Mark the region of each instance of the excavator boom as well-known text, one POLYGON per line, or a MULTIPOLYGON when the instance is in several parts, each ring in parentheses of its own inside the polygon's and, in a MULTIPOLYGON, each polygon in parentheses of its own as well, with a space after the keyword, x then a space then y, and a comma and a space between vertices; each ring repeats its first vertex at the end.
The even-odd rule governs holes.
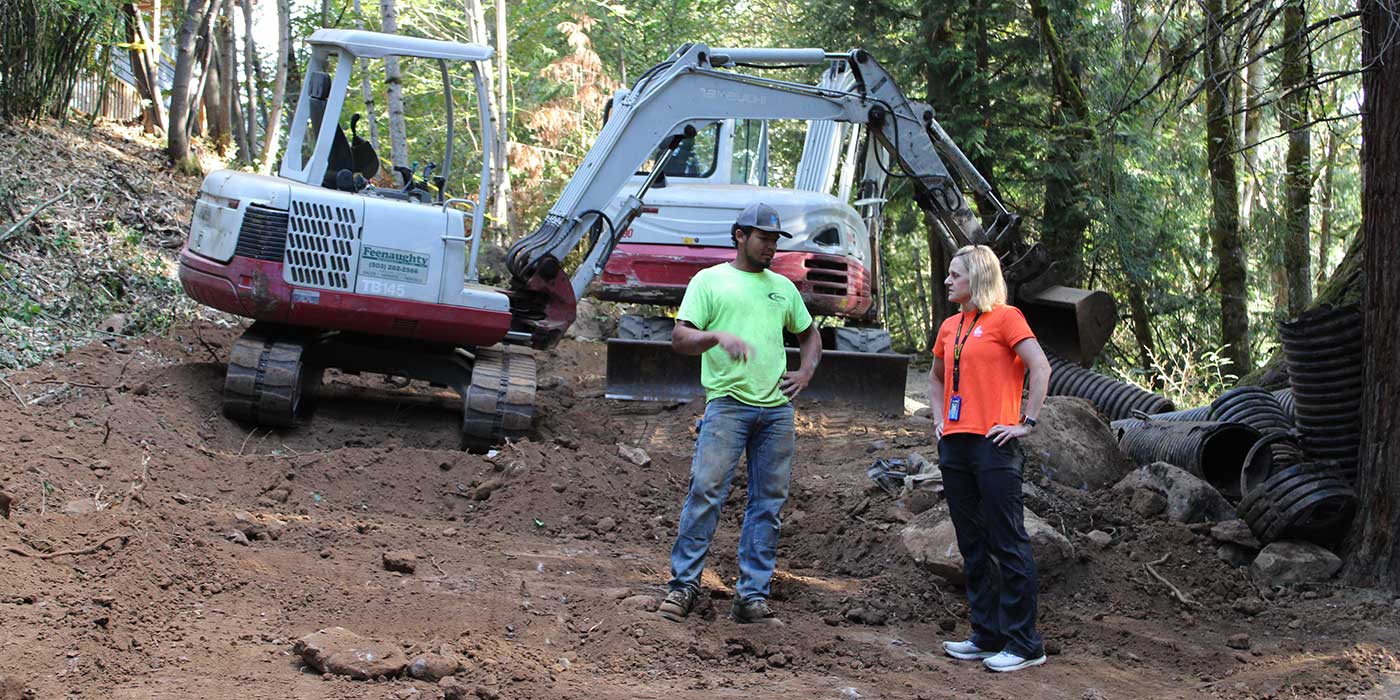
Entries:
MULTIPOLYGON (((1013 262, 1006 273, 1034 328, 1038 324, 1035 298, 1054 285, 1044 254, 1025 254, 1014 234, 1018 221, 936 121, 931 106, 907 99, 889 73, 863 49, 834 54, 818 49, 726 49, 688 43, 643 74, 629 90, 618 90, 598 138, 540 226, 509 248, 506 261, 512 275, 513 331, 528 335, 538 348, 552 345, 574 319, 576 301, 588 290, 637 216, 669 157, 700 130, 722 120, 802 120, 816 125, 840 122, 858 125, 865 130, 858 204, 867 212, 866 221, 880 219, 888 177, 903 177, 913 184, 916 202, 931 215, 948 250, 969 244, 989 244, 1013 262), (737 67, 838 64, 853 77, 838 88, 829 83, 811 85, 740 72, 737 67), (662 154, 636 192, 622 198, 618 194, 658 151, 662 154), (995 210, 985 228, 969 206, 964 187, 995 210), (580 264, 567 276, 561 261, 589 236, 593 237, 580 264)), ((1096 321, 1070 323, 1071 332, 1046 333, 1073 347, 1061 353, 1080 359, 1096 354, 1112 327, 1112 299, 1102 292, 1071 290, 1046 297, 1061 324, 1064 309, 1093 311, 1096 321), (1102 336, 1084 341, 1085 330, 1102 336)), ((663 386, 681 384, 692 372, 677 356, 662 364, 627 362, 634 376, 663 386), (639 375, 641 367, 651 367, 647 378, 639 375)), ((837 386, 858 387, 853 378, 869 374, 876 355, 865 354, 843 369, 833 361, 823 362, 823 372, 838 380, 837 386)), ((884 393, 903 397, 902 366, 875 375, 901 375, 896 383, 882 378, 884 393)), ((633 381, 617 377, 617 395, 656 397, 665 392, 632 390, 633 381)), ((644 352, 615 342, 609 353, 644 352)), ((879 265, 878 240, 872 242, 874 265, 879 265)))

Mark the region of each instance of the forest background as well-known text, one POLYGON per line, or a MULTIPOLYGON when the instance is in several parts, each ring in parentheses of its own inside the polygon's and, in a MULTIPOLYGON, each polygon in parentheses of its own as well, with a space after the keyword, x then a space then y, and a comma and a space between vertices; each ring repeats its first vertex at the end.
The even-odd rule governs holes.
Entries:
MULTIPOLYGON (((1120 324, 1097 367, 1191 406, 1203 403, 1276 355, 1277 321, 1295 316, 1310 304, 1356 242, 1360 221, 1360 13, 1341 0, 1206 2, 905 1, 577 2, 402 0, 176 0, 112 3, 89 0, 3 0, 33 18, 34 54, 66 46, 69 64, 55 68, 49 91, 20 108, 57 111, 67 74, 79 68, 100 74, 112 51, 126 51, 145 96, 160 58, 175 66, 175 85, 146 106, 147 129, 167 134, 172 161, 191 163, 191 141, 235 167, 268 170, 276 161, 308 53, 304 39, 318 27, 362 28, 494 46, 488 91, 509 169, 497 171, 490 204, 495 242, 507 243, 538 223, 593 141, 609 95, 687 41, 720 46, 818 46, 835 52, 864 47, 892 70, 910 96, 933 104, 938 118, 1012 211, 1025 216, 1023 234, 1050 247, 1066 284, 1106 289, 1119 301, 1120 324)), ((898 350, 924 351, 946 310, 942 300, 943 254, 906 187, 894 187, 883 245, 888 325, 898 350)), ((398 166, 440 155, 447 125, 436 64, 404 60, 397 81, 375 74, 348 108, 368 115, 360 131, 398 166)), ((480 166, 470 72, 456 71, 458 152, 469 156, 453 169, 461 191, 471 193, 480 166)), ((795 125, 775 130, 773 182, 790 181, 802 132, 795 125)), ((7 41, 7 74, 25 64, 19 47, 7 41)), ((817 69, 793 69, 783 77, 815 82, 817 69)))
MULTIPOLYGON (((1277 323, 1318 304, 1361 304, 1365 350, 1360 475, 1361 513, 1352 537, 1351 580, 1400 582, 1400 388, 1397 384, 1400 286, 1394 281, 1400 238, 1400 11, 1394 0, 1126 0, 1081 3, 1045 0, 803 0, 572 2, 457 0, 0 0, 0 128, 14 134, 42 121, 71 121, 70 101, 83 76, 110 84, 113 56, 124 53, 143 103, 141 122, 149 137, 160 139, 172 169, 192 174, 222 166, 269 172, 276 164, 307 56, 304 39, 319 27, 363 28, 494 46, 485 89, 500 149, 488 206, 493 242, 506 245, 540 220, 598 133, 608 97, 686 41, 735 46, 818 46, 835 52, 864 47, 891 70, 909 96, 932 104, 940 121, 1012 211, 1024 216, 1023 234, 1048 246, 1065 284, 1106 289, 1118 300, 1121 323, 1095 368, 1169 395, 1179 406, 1199 406, 1238 381, 1281 383, 1277 323)), ((887 322, 899 350, 923 352, 948 308, 941 292, 945 253, 905 187, 892 190, 884 247, 887 322)), ((412 165, 441 154, 448 123, 436 64, 386 61, 384 76, 361 83, 365 134, 396 165, 412 165)), ((0 332, 21 342, 0 347, 0 367, 24 366, 44 359, 25 334, 38 319, 66 323, 71 306, 139 284, 180 297, 160 260, 116 270, 109 260, 94 259, 95 294, 72 294, 65 310, 47 310, 37 294, 19 287, 6 265, 20 260, 0 252, 0 332)), ((0 189, 0 204, 15 222, 0 233, 0 246, 40 227, 36 215, 83 184, 22 167, 0 189), (26 214, 10 206, 15 194, 54 188, 61 191, 26 214)), ((458 153, 476 154, 454 164, 455 192, 474 192, 481 161, 472 109, 458 109, 458 153)), ((777 129, 774 184, 790 179, 800 128, 777 129)), ((69 248, 74 233, 60 225, 31 245, 40 257, 69 248)), ((452 90, 471 104, 470 74, 457 73, 452 90)), ((114 219, 102 224, 129 243, 143 238, 114 219)), ((791 69, 785 77, 814 82, 816 69, 791 69)), ((162 330, 158 322, 134 327, 139 333, 162 330)), ((178 247, 183 221, 167 241, 178 247)))

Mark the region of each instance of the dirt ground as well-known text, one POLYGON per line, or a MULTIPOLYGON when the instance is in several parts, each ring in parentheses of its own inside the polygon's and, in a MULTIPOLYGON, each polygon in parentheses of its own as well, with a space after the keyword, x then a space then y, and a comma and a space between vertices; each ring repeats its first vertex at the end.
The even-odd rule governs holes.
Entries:
POLYGON ((1053 511, 1039 513, 1070 536, 1080 556, 1066 571, 1042 580, 1041 623, 1052 656, 1046 666, 1002 676, 939 655, 938 640, 967 635, 961 593, 922 571, 899 549, 898 532, 909 511, 869 485, 863 471, 875 457, 934 452, 924 419, 883 417, 800 403, 793 497, 786 512, 774 602, 786 626, 754 628, 726 620, 744 484, 737 483, 712 554, 701 611, 684 625, 667 622, 648 610, 664 592, 669 547, 685 487, 698 405, 619 404, 602 399, 603 345, 570 341, 542 357, 538 433, 489 457, 458 452, 453 396, 416 385, 404 391, 372 376, 330 376, 314 423, 288 432, 251 431, 219 413, 224 359, 236 331, 205 324, 155 337, 95 343, 10 377, 0 396, 0 487, 17 500, 0 522, 0 697, 73 698, 437 698, 435 684, 409 679, 361 682, 309 672, 291 650, 295 638, 335 625, 412 651, 449 648, 470 660, 459 678, 481 698, 946 698, 1106 700, 1146 698, 1400 698, 1400 610, 1387 594, 1327 585, 1267 594, 1254 609, 1238 601, 1258 595, 1244 570, 1217 560, 1208 534, 1164 521, 1140 522, 1119 496, 1052 489, 1053 511), (413 575, 385 571, 382 553, 407 548, 419 556, 413 575), (1167 555, 1157 569, 1194 603, 1182 604, 1142 566, 1167 555), (654 461, 642 468, 619 456, 618 443, 644 448, 654 461), (1081 535, 1097 527, 1114 534, 1115 545, 1096 551, 1081 535), (246 543, 228 538, 235 528, 259 535, 246 543))

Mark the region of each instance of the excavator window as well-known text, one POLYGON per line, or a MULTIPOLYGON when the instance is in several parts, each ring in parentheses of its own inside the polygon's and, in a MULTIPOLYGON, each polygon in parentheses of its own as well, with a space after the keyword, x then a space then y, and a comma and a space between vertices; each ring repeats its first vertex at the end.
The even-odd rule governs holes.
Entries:
POLYGON ((819 245, 828 246, 839 246, 841 243, 841 237, 839 231, 836 227, 828 227, 820 232, 813 238, 813 242, 819 245))
MULTIPOLYGON (((666 177, 697 178, 702 179, 712 176, 717 165, 719 124, 716 123, 698 131, 694 137, 683 139, 665 166, 663 173, 666 177)), ((644 176, 648 174, 664 154, 662 148, 658 148, 636 174, 644 176)))

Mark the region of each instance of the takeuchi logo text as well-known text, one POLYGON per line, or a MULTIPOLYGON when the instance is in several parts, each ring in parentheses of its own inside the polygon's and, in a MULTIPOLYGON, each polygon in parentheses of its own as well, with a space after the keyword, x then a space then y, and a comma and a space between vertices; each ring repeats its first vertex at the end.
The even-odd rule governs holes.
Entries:
POLYGON ((363 253, 365 259, 417 266, 427 266, 429 257, 422 255, 396 251, 389 251, 370 248, 366 248, 363 253))

